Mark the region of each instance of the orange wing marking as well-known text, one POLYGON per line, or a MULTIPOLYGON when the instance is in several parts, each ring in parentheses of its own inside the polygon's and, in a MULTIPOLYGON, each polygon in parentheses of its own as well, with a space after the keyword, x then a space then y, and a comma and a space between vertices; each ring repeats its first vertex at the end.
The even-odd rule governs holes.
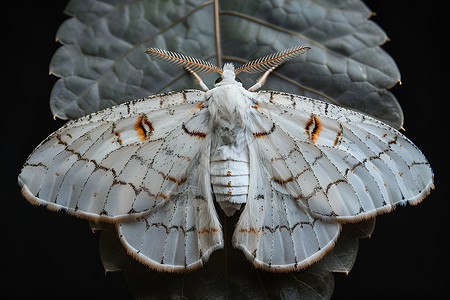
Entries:
POLYGON ((310 119, 308 121, 305 126, 305 130, 308 135, 310 140, 314 143, 316 142, 322 129, 322 125, 319 119, 316 115, 311 115, 310 119))
POLYGON ((135 122, 134 128, 137 133, 138 137, 141 141, 143 141, 149 136, 153 134, 154 129, 152 124, 145 115, 142 115, 137 118, 136 124, 135 122))

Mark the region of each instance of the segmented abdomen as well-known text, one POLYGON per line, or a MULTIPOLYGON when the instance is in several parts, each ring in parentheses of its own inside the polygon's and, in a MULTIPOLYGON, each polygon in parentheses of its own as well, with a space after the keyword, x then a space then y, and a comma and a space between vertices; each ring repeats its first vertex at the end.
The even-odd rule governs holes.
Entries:
POLYGON ((211 161, 210 168, 211 166, 211 181, 214 193, 217 201, 227 216, 232 216, 236 211, 240 209, 241 204, 246 202, 247 198, 249 182, 249 161, 223 160, 217 160, 215 161, 211 161))

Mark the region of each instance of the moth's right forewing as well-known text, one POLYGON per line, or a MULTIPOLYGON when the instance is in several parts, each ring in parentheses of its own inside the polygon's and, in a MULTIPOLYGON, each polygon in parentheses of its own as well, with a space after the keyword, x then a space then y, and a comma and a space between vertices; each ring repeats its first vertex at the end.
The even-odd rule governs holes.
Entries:
MULTIPOLYGON (((294 140, 301 156, 306 163, 304 170, 296 170, 295 181, 303 192, 291 195, 308 207, 313 215, 330 222, 357 222, 391 210, 398 205, 415 204, 422 200, 434 186, 432 169, 422 152, 408 139, 392 127, 361 113, 312 99, 284 93, 260 92, 255 99, 260 113, 272 120, 275 125, 294 140)), ((296 153, 292 152, 288 158, 296 153)))

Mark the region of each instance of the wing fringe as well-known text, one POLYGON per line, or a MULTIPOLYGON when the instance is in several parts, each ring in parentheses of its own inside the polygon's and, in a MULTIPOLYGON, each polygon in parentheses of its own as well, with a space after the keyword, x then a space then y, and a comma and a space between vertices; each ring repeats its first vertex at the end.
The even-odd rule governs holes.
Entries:
POLYGON ((327 254, 333 250, 335 246, 342 231, 342 224, 337 224, 339 227, 335 236, 330 240, 328 244, 312 255, 300 262, 282 265, 275 265, 269 264, 256 258, 247 248, 244 244, 237 242, 234 245, 234 247, 241 250, 249 261, 253 264, 256 268, 271 272, 281 273, 285 273, 304 270, 306 268, 319 261, 327 254))
POLYGON ((312 48, 306 45, 299 45, 294 47, 283 50, 257 59, 252 61, 248 62, 237 69, 235 72, 236 75, 241 72, 252 73, 259 73, 264 72, 270 69, 273 69, 277 67, 288 60, 298 56, 306 52, 312 48))
POLYGON ((222 69, 209 62, 205 61, 201 59, 188 56, 178 53, 157 48, 149 48, 144 52, 153 57, 180 67, 182 67, 197 73, 204 74, 212 72, 216 72, 222 75, 222 69))

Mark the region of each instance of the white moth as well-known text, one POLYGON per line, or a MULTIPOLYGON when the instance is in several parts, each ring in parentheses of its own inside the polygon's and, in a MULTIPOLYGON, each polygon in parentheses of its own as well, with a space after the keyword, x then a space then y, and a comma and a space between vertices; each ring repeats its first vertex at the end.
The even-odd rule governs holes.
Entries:
POLYGON ((202 60, 163 50, 151 48, 146 51, 150 55, 185 68, 195 76, 204 91, 189 90, 158 95, 115 106, 68 123, 45 139, 28 158, 18 178, 24 196, 33 204, 45 205, 51 210, 64 210, 71 214, 91 220, 116 223, 122 244, 133 257, 155 269, 170 272, 181 272, 201 267, 213 252, 224 245, 221 227, 214 205, 215 200, 228 216, 241 209, 233 238, 233 245, 242 250, 250 261, 257 267, 274 271, 288 271, 302 269, 323 257, 334 246, 344 222, 357 222, 391 210, 398 205, 419 203, 433 188, 433 173, 425 157, 413 143, 392 127, 361 113, 305 97, 279 92, 253 92, 261 87, 270 72, 285 61, 307 51, 308 46, 297 46, 250 62, 235 70, 232 64, 225 64, 223 69, 202 60), (235 76, 241 72, 265 72, 251 89, 244 89, 235 76), (196 73, 213 72, 222 75, 210 91, 196 73))

